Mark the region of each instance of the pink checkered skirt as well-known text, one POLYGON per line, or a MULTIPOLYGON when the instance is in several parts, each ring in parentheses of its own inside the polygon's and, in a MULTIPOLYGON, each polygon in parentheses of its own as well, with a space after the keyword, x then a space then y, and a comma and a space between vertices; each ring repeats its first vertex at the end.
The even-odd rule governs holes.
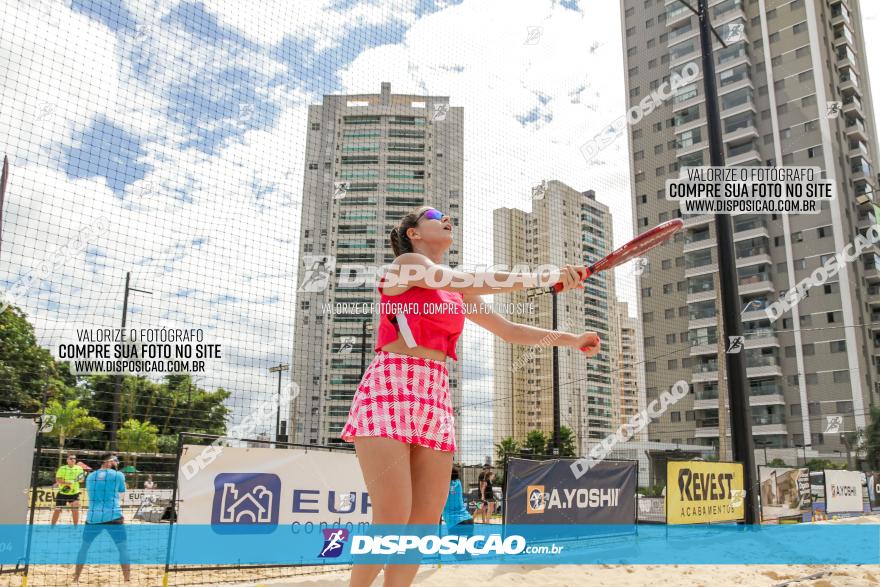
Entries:
POLYGON ((444 362, 383 351, 379 351, 368 367, 354 396, 348 417, 340 436, 346 442, 351 442, 356 437, 384 437, 445 452, 454 452, 456 448, 453 411, 448 382, 448 371, 444 362))

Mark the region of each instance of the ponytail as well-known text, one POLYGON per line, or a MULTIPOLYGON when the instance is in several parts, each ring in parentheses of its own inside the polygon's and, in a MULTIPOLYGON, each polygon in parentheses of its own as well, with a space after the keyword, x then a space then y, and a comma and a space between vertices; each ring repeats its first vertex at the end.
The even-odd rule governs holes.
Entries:
POLYGON ((391 229, 389 236, 390 243, 394 253, 395 257, 399 256, 405 253, 413 252, 413 245, 406 233, 409 228, 415 228, 421 211, 424 208, 419 208, 418 210, 408 213, 400 220, 399 224, 391 229))

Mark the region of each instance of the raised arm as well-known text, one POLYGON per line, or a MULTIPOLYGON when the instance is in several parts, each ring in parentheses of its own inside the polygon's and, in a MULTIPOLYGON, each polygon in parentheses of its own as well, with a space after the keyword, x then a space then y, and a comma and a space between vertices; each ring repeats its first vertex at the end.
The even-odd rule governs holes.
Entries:
POLYGON ((396 295, 413 286, 468 294, 490 294, 517 291, 532 287, 549 286, 559 283, 563 283, 563 291, 581 286, 582 281, 580 276, 586 273, 586 267, 567 265, 557 269, 547 265, 544 271, 531 273, 491 272, 472 272, 456 270, 444 265, 436 264, 428 257, 419 253, 404 253, 395 259, 385 276, 384 291, 390 295, 396 295))
POLYGON ((479 295, 470 294, 462 296, 467 310, 466 317, 508 343, 524 345, 568 346, 580 349, 586 348, 583 352, 589 357, 595 356, 600 351, 600 337, 594 332, 571 333, 540 328, 527 325, 514 323, 503 316, 494 312, 483 300, 479 295))

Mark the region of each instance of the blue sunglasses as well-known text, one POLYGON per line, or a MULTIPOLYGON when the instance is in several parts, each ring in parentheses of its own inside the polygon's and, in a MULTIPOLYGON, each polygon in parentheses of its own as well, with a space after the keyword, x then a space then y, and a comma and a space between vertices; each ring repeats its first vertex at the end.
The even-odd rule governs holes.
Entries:
POLYGON ((416 221, 417 222, 424 216, 431 220, 440 220, 446 215, 441 212, 435 209, 430 208, 424 211, 419 215, 416 221))

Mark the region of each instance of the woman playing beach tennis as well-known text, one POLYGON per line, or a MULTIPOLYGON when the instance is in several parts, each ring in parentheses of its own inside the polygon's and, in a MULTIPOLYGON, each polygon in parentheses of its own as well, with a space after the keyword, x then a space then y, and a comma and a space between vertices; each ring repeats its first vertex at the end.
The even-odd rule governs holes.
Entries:
MULTIPOLYGON (((456 345, 466 317, 510 344, 568 346, 581 349, 588 358, 597 355, 601 344, 596 332, 561 333, 512 322, 486 309, 480 294, 504 293, 540 286, 554 286, 559 292, 582 286, 587 267, 567 265, 556 271, 537 274, 459 272, 441 264, 454 239, 450 217, 431 207, 422 207, 404 217, 389 235, 396 259, 379 282, 380 316, 375 355, 357 388, 341 438, 354 444, 370 497, 373 524, 436 524, 447 500, 453 457, 456 448, 453 411, 448 382, 447 357, 457 360, 456 345), (480 311, 465 311, 465 305, 480 311)), ((386 565, 384 586, 410 586, 419 565, 386 565)), ((363 587, 371 584, 383 565, 355 565, 352 570, 350 586, 363 587)))

